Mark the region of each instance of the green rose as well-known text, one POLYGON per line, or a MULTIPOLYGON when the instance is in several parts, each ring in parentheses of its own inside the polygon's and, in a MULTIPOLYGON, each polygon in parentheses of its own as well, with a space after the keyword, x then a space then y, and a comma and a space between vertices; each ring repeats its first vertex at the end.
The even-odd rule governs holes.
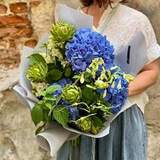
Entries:
POLYGON ((81 97, 81 89, 75 85, 66 85, 68 86, 64 87, 62 94, 62 98, 67 101, 71 103, 71 104, 79 102, 79 101, 81 97))

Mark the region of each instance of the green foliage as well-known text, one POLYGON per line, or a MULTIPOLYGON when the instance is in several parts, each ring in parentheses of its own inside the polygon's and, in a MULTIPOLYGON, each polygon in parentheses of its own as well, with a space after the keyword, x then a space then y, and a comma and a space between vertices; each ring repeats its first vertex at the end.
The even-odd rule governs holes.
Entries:
POLYGON ((60 70, 56 69, 53 69, 47 73, 47 78, 46 78, 48 83, 52 83, 57 81, 61 79, 63 75, 63 74, 60 70))
POLYGON ((75 32, 75 27, 73 25, 63 22, 58 22, 54 24, 53 25, 51 31, 51 35, 48 43, 51 43, 51 46, 55 46, 55 48, 58 48, 63 49, 67 41, 69 41, 73 36, 75 32))
POLYGON ((42 121, 44 120, 44 115, 43 110, 40 104, 36 104, 32 110, 31 113, 32 119, 35 125, 36 125, 42 121))
POLYGON ((41 93, 41 94, 43 97, 43 99, 37 103, 36 104, 32 110, 31 112, 32 118, 32 119, 35 124, 36 125, 40 123, 42 120, 45 123, 50 122, 52 119, 51 114, 48 113, 53 112, 53 110, 57 104, 57 100, 56 97, 53 96, 54 92, 61 89, 61 86, 59 85, 54 85, 49 87, 48 88, 41 93))
POLYGON ((46 89, 46 90, 42 92, 42 94, 44 97, 48 95, 53 95, 55 91, 60 90, 62 90, 62 87, 59 85, 55 85, 57 84, 50 86, 46 89))
POLYGON ((54 108, 53 113, 53 118, 59 123, 64 126, 66 126, 69 120, 69 113, 66 107, 61 105, 62 106, 58 106, 54 108))
POLYGON ((72 73, 72 71, 71 67, 67 66, 64 70, 64 76, 67 78, 71 77, 72 73))
POLYGON ((92 89, 85 86, 82 88, 82 101, 83 101, 89 104, 93 102, 96 102, 97 98, 97 93, 96 95, 95 90, 92 89))
POLYGON ((97 113, 99 111, 102 113, 104 114, 102 114, 103 118, 109 118, 107 117, 111 115, 110 108, 111 108, 110 104, 106 102, 103 100, 101 101, 100 101, 96 103, 91 106, 91 113, 97 113))
POLYGON ((96 116, 92 116, 91 119, 92 124, 91 127, 91 133, 96 134, 94 135, 98 134, 100 130, 101 130, 104 125, 103 126, 103 121, 99 118, 96 116))

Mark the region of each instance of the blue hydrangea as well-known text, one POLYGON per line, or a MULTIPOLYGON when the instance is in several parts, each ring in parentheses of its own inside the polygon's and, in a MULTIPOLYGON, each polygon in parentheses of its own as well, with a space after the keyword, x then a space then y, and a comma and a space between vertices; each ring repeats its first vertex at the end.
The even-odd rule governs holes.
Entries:
POLYGON ((67 110, 68 108, 69 114, 69 119, 75 121, 79 118, 79 111, 77 107, 74 107, 70 105, 66 105, 67 110))
MULTIPOLYGON (((72 81, 70 79, 64 78, 60 80, 55 83, 51 84, 53 85, 57 84, 62 86, 60 87, 64 88, 66 85, 71 83, 72 81)), ((53 96, 59 96, 62 92, 62 90, 56 90, 58 91, 54 92, 53 96)))
POLYGON ((67 60, 71 63, 73 71, 78 72, 85 71, 86 69, 91 63, 94 58, 102 57, 104 61, 107 69, 111 67, 113 65, 114 57, 114 49, 113 47, 107 39, 106 36, 101 35, 100 33, 94 32, 91 29, 87 28, 80 28, 82 29, 78 29, 71 40, 67 43, 65 47, 66 49, 65 53, 67 60))
POLYGON ((120 76, 118 77, 113 81, 114 85, 109 86, 109 88, 107 90, 107 97, 106 95, 105 100, 111 104, 112 106, 111 110, 113 114, 114 114, 120 111, 125 102, 126 98, 127 100, 128 92, 128 84, 127 80, 124 79, 123 76, 120 76))

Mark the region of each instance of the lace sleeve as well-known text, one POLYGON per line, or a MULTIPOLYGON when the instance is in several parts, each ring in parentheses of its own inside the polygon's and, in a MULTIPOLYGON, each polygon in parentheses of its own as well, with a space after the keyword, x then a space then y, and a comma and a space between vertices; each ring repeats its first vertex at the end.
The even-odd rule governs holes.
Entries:
POLYGON ((143 33, 145 37, 147 46, 147 55, 149 60, 148 64, 149 63, 159 58, 160 58, 160 45, 158 44, 154 30, 150 21, 146 16, 142 14, 141 18, 139 19, 140 21, 141 30, 143 33))

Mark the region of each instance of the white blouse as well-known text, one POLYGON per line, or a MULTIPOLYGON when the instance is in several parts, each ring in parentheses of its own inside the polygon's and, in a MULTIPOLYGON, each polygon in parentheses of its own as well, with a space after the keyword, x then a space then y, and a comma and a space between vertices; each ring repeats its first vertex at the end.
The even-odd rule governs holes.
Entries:
MULTIPOLYGON (((100 20, 99 24, 97 28, 93 27, 94 30, 103 34, 107 36, 107 38, 115 47, 115 52, 119 49, 126 44, 127 45, 131 39, 137 32, 141 31, 144 35, 146 41, 147 49, 147 56, 149 60, 148 64, 149 63, 160 57, 160 47, 157 42, 155 34, 152 26, 148 18, 142 13, 134 9, 118 3, 114 3, 113 7, 108 7, 104 12, 100 20)), ((148 95, 144 92, 140 94, 135 96, 133 96, 128 98, 128 102, 126 104, 123 108, 122 112, 130 107, 136 103, 144 114, 144 109, 145 105, 149 102, 148 95)))

